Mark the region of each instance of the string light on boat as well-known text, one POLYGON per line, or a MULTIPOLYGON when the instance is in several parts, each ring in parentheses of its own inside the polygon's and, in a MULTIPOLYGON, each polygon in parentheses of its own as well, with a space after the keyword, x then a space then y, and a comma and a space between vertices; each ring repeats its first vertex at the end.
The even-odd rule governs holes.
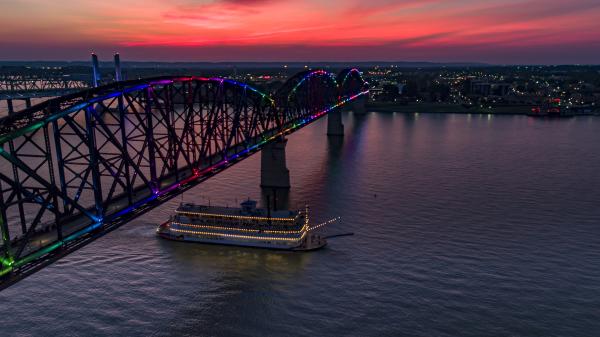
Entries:
POLYGON ((300 238, 293 238, 271 237, 267 237, 253 236, 234 234, 229 234, 209 232, 202 232, 194 231, 179 229, 171 228, 170 231, 176 232, 197 235, 203 235, 228 237, 237 238, 257 240, 262 240, 285 241, 298 241, 303 239, 306 235, 307 231, 303 232, 300 238))
POLYGON ((341 217, 337 217, 320 224, 309 228, 308 230, 311 231, 326 225, 332 223, 341 219, 341 217))
POLYGON ((298 231, 274 230, 262 230, 241 228, 216 226, 200 225, 189 224, 187 223, 174 222, 171 224, 179 226, 195 228, 212 229, 223 230, 234 231, 238 231, 258 233, 263 232, 261 233, 276 234, 299 234, 307 230, 307 226, 305 225, 298 231))

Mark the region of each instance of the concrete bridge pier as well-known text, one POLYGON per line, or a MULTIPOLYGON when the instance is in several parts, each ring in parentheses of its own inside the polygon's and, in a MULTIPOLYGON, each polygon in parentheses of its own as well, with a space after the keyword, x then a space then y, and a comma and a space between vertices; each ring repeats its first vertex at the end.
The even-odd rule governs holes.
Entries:
POLYGON ((289 201, 290 188, 261 188, 261 204, 265 209, 269 207, 274 211, 281 210, 286 210, 291 209, 289 201))
POLYGON ((286 163, 285 148, 288 140, 283 138, 268 144, 261 150, 261 187, 266 188, 277 188, 290 189, 290 180, 289 171, 287 168, 286 163))
POLYGON ((354 113, 359 115, 366 114, 366 102, 367 100, 365 96, 363 96, 356 98, 352 103, 351 108, 354 113))
POLYGON ((327 118, 328 118, 327 131, 328 136, 344 136, 344 127, 342 121, 341 109, 335 109, 329 112, 327 118))

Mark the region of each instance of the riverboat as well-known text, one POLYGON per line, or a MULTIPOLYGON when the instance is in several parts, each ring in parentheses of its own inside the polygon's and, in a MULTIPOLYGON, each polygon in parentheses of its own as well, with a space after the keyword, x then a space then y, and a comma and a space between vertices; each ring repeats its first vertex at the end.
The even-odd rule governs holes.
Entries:
POLYGON ((161 224, 157 230, 157 234, 163 238, 173 240, 228 245, 232 245, 284 250, 301 251, 315 250, 324 247, 327 243, 326 238, 311 231, 323 225, 309 227, 308 207, 303 211, 260 209, 256 207, 257 202, 249 199, 241 203, 241 208, 199 205, 191 203, 182 203, 168 221, 161 224))

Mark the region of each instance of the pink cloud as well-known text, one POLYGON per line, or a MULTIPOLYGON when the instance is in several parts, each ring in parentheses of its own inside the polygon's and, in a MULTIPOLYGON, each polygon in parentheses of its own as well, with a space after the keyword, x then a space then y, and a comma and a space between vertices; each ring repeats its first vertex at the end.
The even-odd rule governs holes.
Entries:
MULTIPOLYGON (((20 41, 26 41, 42 50, 46 44, 77 46, 108 46, 133 50, 157 50, 179 48, 187 50, 192 54, 198 48, 214 50, 213 56, 220 50, 236 50, 240 59, 255 57, 253 50, 269 50, 282 57, 295 58, 306 53, 299 50, 292 52, 292 47, 311 51, 307 56, 325 58, 351 51, 362 57, 380 58, 389 52, 389 58, 400 58, 404 55, 420 56, 426 59, 446 56, 452 58, 457 56, 459 47, 472 53, 472 60, 494 59, 494 53, 506 55, 512 51, 517 58, 526 47, 547 50, 566 45, 586 53, 600 42, 600 3, 596 0, 572 0, 568 2, 553 0, 460 1, 448 0, 332 0, 328 1, 256 0, 174 0, 168 2, 154 2, 135 0, 128 6, 117 0, 108 0, 92 2, 69 0, 53 3, 41 0, 30 0, 27 7, 21 3, 0 3, 0 15, 0 44, 21 45, 20 41)), ((4 52, 0 57, 8 57, 4 52)))

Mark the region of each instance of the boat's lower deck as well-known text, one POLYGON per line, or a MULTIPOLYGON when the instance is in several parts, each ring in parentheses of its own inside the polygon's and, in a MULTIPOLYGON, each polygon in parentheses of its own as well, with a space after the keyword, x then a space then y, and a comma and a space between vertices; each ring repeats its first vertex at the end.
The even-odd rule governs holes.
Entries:
POLYGON ((191 233, 171 231, 168 222, 160 226, 157 232, 158 235, 166 239, 181 241, 215 244, 240 246, 262 248, 282 250, 303 251, 313 250, 321 248, 327 244, 326 239, 319 235, 306 232, 300 237, 296 239, 274 237, 268 238, 250 235, 234 235, 216 232, 206 233, 191 233))

